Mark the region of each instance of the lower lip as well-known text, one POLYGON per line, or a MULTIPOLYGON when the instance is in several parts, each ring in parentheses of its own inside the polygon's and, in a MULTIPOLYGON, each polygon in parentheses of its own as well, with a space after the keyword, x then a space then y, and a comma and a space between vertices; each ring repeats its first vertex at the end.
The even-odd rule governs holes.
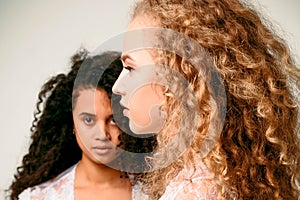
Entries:
POLYGON ((100 155, 104 155, 109 153, 112 149, 110 148, 93 148, 93 150, 96 154, 100 155))
POLYGON ((128 117, 129 110, 128 109, 124 109, 123 111, 123 115, 127 117, 128 117))

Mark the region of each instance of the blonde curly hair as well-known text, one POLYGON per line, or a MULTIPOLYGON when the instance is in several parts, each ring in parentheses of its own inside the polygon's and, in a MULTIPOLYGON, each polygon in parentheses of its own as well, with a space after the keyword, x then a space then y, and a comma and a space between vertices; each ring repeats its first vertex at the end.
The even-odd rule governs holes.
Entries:
MULTIPOLYGON (((290 54, 287 44, 273 30, 272 26, 249 5, 238 0, 141 0, 135 6, 132 19, 142 16, 147 16, 157 21, 160 27, 174 30, 184 34, 193 39, 207 51, 223 81, 226 92, 227 110, 223 128, 216 145, 202 160, 214 175, 212 182, 218 189, 220 199, 299 199, 300 166, 299 111, 300 71, 290 54)), ((171 52, 159 51, 157 57, 160 64, 169 66, 187 79, 197 99, 199 114, 197 131, 188 150, 169 166, 154 171, 148 174, 144 181, 144 186, 151 199, 158 199, 164 192, 169 182, 179 173, 183 166, 189 164, 195 166, 194 159, 201 151, 201 145, 208 129, 213 108, 209 99, 209 92, 202 77, 187 60, 171 52)), ((166 94, 167 102, 162 108, 168 115, 164 129, 158 134, 158 148, 163 147, 170 142, 180 127, 180 120, 186 118, 182 112, 182 106, 174 96, 171 90, 167 87, 166 94)), ((160 165, 161 159, 166 154, 162 154, 150 159, 151 166, 160 165)), ((176 85, 173 74, 168 76, 162 72, 166 81, 176 85)), ((184 47, 180 42, 173 45, 184 47)))

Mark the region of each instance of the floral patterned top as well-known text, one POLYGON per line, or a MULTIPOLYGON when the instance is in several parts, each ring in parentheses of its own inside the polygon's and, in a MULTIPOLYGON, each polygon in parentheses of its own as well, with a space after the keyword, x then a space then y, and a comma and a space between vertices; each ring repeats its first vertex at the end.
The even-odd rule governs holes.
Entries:
POLYGON ((185 166, 173 180, 171 180, 164 193, 159 200, 212 200, 217 199, 217 190, 215 186, 211 183, 212 174, 208 170, 204 163, 199 159, 197 162, 195 167, 185 166))
MULTIPOLYGON (((36 186, 25 189, 19 196, 19 200, 74 200, 74 184, 75 172, 77 164, 75 164, 75 165, 66 170, 59 175, 54 179, 38 185, 36 186)), ((132 187, 132 200, 143 200, 147 199, 147 196, 141 192, 141 186, 139 182, 133 186, 132 187)))

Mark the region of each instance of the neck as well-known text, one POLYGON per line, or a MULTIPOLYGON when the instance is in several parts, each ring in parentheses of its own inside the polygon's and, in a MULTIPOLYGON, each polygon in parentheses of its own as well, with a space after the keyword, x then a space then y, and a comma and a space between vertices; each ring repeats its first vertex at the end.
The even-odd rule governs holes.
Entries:
POLYGON ((85 156, 83 154, 81 161, 78 163, 76 171, 76 178, 83 184, 90 184, 94 185, 107 184, 111 184, 120 181, 121 172, 117 170, 111 168, 103 164, 100 164, 96 163, 85 156))

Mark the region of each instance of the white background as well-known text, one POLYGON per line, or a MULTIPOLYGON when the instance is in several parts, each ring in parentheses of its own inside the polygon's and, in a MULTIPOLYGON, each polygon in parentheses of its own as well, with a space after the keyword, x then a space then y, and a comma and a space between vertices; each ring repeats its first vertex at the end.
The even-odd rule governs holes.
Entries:
MULTIPOLYGON (((30 128, 38 92, 43 83, 52 75, 68 70, 70 57, 79 47, 83 46, 92 50, 108 39, 124 31, 129 21, 129 11, 134 0, 42 0, 0 0, 0 95, 0 175, 0 199, 4 199, 3 191, 8 188, 16 171, 16 167, 20 164, 22 157, 27 150, 30 140, 30 128)), ((280 34, 287 39, 293 52, 299 59, 300 51, 300 0, 251 0, 261 5, 257 6, 265 16, 274 22, 276 27, 280 30, 280 34)))

